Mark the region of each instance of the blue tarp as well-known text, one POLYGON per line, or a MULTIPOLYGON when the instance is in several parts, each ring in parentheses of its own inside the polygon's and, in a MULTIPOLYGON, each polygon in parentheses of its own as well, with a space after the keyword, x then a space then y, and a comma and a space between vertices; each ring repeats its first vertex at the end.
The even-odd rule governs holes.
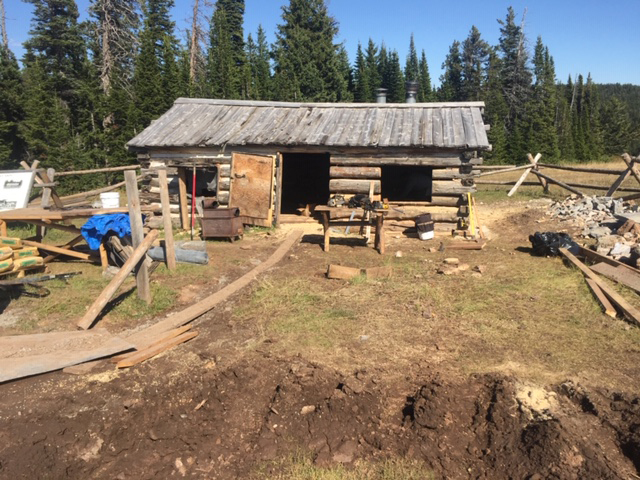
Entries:
POLYGON ((104 236, 111 232, 115 233, 120 238, 131 234, 131 228, 128 214, 106 214, 102 215, 96 215, 90 218, 81 228, 81 232, 91 250, 98 250, 104 236))

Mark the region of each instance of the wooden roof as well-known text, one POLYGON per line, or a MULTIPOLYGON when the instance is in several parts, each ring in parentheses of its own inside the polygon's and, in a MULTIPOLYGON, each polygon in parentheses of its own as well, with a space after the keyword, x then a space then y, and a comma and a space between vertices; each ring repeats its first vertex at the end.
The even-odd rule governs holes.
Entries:
POLYGON ((380 147, 433 148, 490 150, 482 115, 484 102, 392 104, 332 103, 293 103, 179 98, 169 110, 127 144, 132 149, 160 147, 275 146, 380 147))

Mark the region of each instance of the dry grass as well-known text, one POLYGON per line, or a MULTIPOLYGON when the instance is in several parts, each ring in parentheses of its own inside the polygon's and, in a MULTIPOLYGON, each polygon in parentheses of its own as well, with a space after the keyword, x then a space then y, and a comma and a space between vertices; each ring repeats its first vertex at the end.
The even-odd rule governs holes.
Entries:
MULTIPOLYGON (((542 173, 564 183, 597 185, 605 187, 609 187, 616 179, 616 175, 566 171, 541 167, 542 173)), ((549 194, 544 194, 541 185, 530 186, 524 185, 520 187, 513 198, 519 200, 548 196, 555 199, 563 199, 569 192, 558 186, 551 184, 549 194)), ((511 186, 485 185, 480 184, 478 187, 479 193, 478 197, 485 201, 498 200, 505 197, 511 186)), ((477 178, 478 182, 488 181, 513 182, 517 181, 523 173, 523 170, 477 178)), ((620 160, 615 161, 581 164, 574 165, 592 169, 601 169, 622 170, 626 169, 626 164, 620 160)), ((633 176, 629 176, 621 186, 623 188, 636 188, 640 190, 640 186, 633 176)), ((575 187, 587 195, 604 195, 607 190, 597 190, 580 187, 575 187)), ((524 182, 538 182, 537 177, 530 173, 524 182)), ((618 191, 617 196, 633 193, 618 191)))
MULTIPOLYGON (((530 246, 526 236, 539 227, 533 219, 544 217, 544 210, 539 210, 523 218, 521 212, 496 223, 499 210, 523 212, 523 206, 510 202, 503 205, 484 206, 484 216, 489 217, 489 207, 494 211, 492 228, 501 235, 480 252, 466 251, 428 253, 421 243, 410 239, 391 247, 389 256, 381 257, 368 248, 335 245, 328 254, 309 244, 295 254, 305 260, 303 265, 296 262, 272 275, 255 289, 249 302, 233 313, 241 320, 260 324, 263 339, 268 338, 274 350, 285 355, 300 354, 306 358, 345 371, 361 368, 377 370, 391 378, 424 363, 466 374, 500 371, 542 384, 553 383, 572 378, 591 384, 625 388, 637 381, 637 362, 640 358, 640 330, 623 321, 605 316, 577 270, 565 266, 559 258, 538 258, 516 248, 530 246), (393 265, 394 277, 383 280, 355 279, 351 281, 328 280, 323 276, 327 263, 341 263, 348 266, 393 265), (436 274, 436 268, 446 256, 455 256, 472 266, 482 264, 487 270, 479 279, 469 271, 453 277, 436 274), (404 251, 401 259, 392 256, 396 248, 404 251)), ((631 303, 638 304, 636 293, 621 290, 631 303)), ((546 224, 541 228, 559 228, 546 224)))
POLYGON ((274 463, 265 465, 256 472, 252 477, 258 479, 267 478, 271 480, 429 480, 434 478, 433 474, 421 462, 402 459, 395 459, 376 462, 366 461, 357 461, 354 466, 345 467, 340 465, 327 468, 315 466, 311 460, 311 456, 299 453, 274 463))

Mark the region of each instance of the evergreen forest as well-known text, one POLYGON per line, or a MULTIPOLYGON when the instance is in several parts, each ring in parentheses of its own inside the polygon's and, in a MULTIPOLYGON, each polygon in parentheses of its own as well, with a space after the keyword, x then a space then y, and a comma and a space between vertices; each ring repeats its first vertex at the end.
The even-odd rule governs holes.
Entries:
MULTIPOLYGON (((33 5, 33 16, 23 58, 19 61, 9 47, 4 17, 0 26, 0 169, 19 168, 20 160, 40 160, 42 166, 62 171, 124 165, 136 160, 124 144, 168 109, 177 97, 319 102, 374 102, 377 88, 387 88, 387 102, 404 102, 406 81, 418 82, 418 102, 485 101, 485 117, 493 150, 484 158, 496 164, 526 163, 526 152, 542 153, 545 162, 589 162, 628 152, 637 154, 640 147, 640 85, 600 84, 585 71, 563 80, 556 77, 553 55, 542 39, 528 40, 517 13, 510 7, 495 25, 499 30, 498 45, 490 45, 475 26, 471 26, 467 37, 453 41, 445 59, 430 59, 410 34, 406 58, 374 39, 348 39, 358 43, 355 59, 351 63, 343 43, 338 43, 339 22, 332 17, 324 0, 290 0, 284 8, 271 45, 262 26, 252 33, 244 30, 245 0, 217 0, 211 7, 202 0, 192 0, 190 30, 180 36, 170 13, 174 0, 91 0, 89 20, 81 21, 75 0, 23 0, 33 5), (436 83, 430 75, 430 65, 442 65, 443 73, 436 83)), ((104 186, 105 176, 90 179, 67 177, 61 191, 91 188, 91 181, 104 186)))

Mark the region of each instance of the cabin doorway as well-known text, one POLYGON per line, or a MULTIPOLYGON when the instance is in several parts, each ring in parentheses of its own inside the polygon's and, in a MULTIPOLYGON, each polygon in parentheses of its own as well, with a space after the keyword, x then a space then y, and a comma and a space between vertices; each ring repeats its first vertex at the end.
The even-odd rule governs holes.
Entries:
POLYGON ((325 205, 329 199, 330 159, 330 154, 286 153, 281 153, 282 159, 281 204, 280 213, 287 215, 310 215, 313 205, 325 205))
POLYGON ((419 202, 430 202, 432 197, 433 185, 433 169, 428 167, 414 166, 382 165, 381 180, 382 197, 387 199, 391 202, 400 202, 404 201, 419 202))

